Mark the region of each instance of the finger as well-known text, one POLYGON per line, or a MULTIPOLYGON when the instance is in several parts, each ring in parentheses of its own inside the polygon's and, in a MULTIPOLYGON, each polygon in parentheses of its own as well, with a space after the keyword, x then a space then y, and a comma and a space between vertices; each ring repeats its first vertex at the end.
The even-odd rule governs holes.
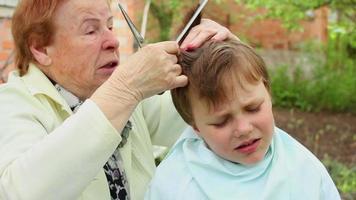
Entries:
POLYGON ((221 30, 223 31, 219 31, 210 39, 217 41, 222 41, 228 38, 229 36, 229 32, 225 30, 221 30))
POLYGON ((209 40, 214 36, 216 35, 216 31, 212 30, 206 30, 199 32, 199 34, 192 40, 188 46, 188 49, 193 49, 198 48, 204 43, 209 40))
POLYGON ((177 76, 175 79, 175 81, 173 87, 169 89, 173 89, 179 87, 183 87, 187 85, 188 84, 188 80, 187 76, 183 75, 179 75, 181 76, 177 76))
POLYGON ((170 61, 175 64, 176 63, 178 62, 178 58, 177 55, 168 54, 167 56, 170 61))
POLYGON ((169 54, 173 54, 175 55, 179 54, 179 44, 178 46, 177 42, 173 41, 167 41, 163 42, 157 43, 160 47, 161 48, 166 52, 169 54))
POLYGON ((174 66, 173 64, 172 70, 176 75, 180 75, 182 73, 182 69, 180 65, 179 64, 175 64, 174 66))
POLYGON ((186 37, 183 41, 181 45, 180 44, 180 48, 186 50, 189 45, 194 38, 198 35, 200 31, 199 26, 201 25, 197 25, 197 26, 192 28, 186 37))

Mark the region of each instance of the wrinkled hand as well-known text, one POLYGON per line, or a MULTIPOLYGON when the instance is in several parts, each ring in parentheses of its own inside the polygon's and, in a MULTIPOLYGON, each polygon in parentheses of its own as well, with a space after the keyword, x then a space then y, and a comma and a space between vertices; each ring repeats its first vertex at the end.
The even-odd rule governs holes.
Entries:
POLYGON ((208 19, 202 19, 200 24, 192 28, 180 47, 181 49, 186 50, 190 49, 191 50, 199 47, 205 42, 209 40, 222 41, 226 39, 235 39, 239 40, 238 37, 231 33, 228 29, 213 21, 208 19))
POLYGON ((167 90, 186 85, 188 81, 186 76, 181 75, 181 66, 177 64, 177 55, 179 52, 179 48, 177 42, 163 42, 159 43, 147 45, 131 56, 115 70, 108 80, 103 83, 94 93, 90 99, 94 101, 114 127, 120 132, 123 128, 137 105, 141 101, 146 98, 167 90))
POLYGON ((186 76, 181 74, 181 66, 177 64, 177 55, 179 51, 178 43, 169 41, 171 42, 164 42, 147 45, 134 54, 124 63, 120 65, 110 78, 117 85, 123 86, 134 96, 136 100, 140 101, 143 99, 173 88, 185 86, 188 80, 186 76))

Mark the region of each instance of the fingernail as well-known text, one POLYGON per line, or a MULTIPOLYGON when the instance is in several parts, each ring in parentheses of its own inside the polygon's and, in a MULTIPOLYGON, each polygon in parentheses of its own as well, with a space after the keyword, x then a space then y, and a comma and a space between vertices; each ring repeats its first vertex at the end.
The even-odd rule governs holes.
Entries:
POLYGON ((180 49, 182 51, 186 51, 187 49, 187 47, 182 48, 181 46, 180 49))
POLYGON ((196 48, 193 46, 189 46, 186 48, 187 49, 185 50, 189 52, 194 50, 196 48))

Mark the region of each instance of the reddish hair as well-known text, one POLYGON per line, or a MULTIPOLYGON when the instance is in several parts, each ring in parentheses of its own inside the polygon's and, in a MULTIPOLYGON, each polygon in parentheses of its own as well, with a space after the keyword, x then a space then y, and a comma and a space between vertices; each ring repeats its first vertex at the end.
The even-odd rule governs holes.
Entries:
MULTIPOLYGON (((33 43, 40 47, 48 45, 53 41, 53 37, 55 32, 55 28, 53 20, 54 15, 57 8, 60 4, 69 0, 21 0, 18 4, 13 15, 12 24, 12 35, 14 40, 15 48, 15 66, 19 71, 21 76, 27 73, 30 62, 36 62, 30 50, 30 44, 33 43)), ((111 0, 107 0, 107 1, 110 6, 111 0)))
POLYGON ((21 76, 22 75, 26 74, 29 66, 29 62, 36 62, 30 50, 30 44, 34 43, 39 46, 44 46, 49 45, 52 41, 55 30, 53 19, 55 11, 59 4, 63 2, 63 0, 21 0, 15 10, 12 21, 12 33, 14 41, 15 47, 15 66, 19 71, 21 76))
POLYGON ((192 52, 182 52, 180 56, 179 62, 182 67, 182 73, 186 75, 189 81, 188 86, 178 88, 171 90, 173 102, 177 110, 187 124, 193 125, 194 123, 190 98, 198 98, 205 101, 209 107, 211 106, 215 107, 222 103, 226 102, 234 90, 235 85, 230 84, 237 83, 239 87, 243 88, 246 81, 253 84, 257 83, 262 80, 267 90, 270 92, 269 78, 265 64, 263 60, 251 47, 236 40, 229 40, 217 42, 210 41, 192 52))

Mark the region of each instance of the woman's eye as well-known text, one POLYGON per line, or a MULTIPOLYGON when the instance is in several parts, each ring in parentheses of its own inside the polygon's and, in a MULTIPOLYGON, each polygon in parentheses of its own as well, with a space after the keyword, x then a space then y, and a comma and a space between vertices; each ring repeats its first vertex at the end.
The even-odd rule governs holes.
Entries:
POLYGON ((87 31, 86 30, 86 35, 90 35, 95 34, 96 30, 95 29, 91 29, 87 31))
POLYGON ((85 34, 90 35, 91 35, 95 33, 95 31, 90 31, 85 34))
POLYGON ((96 27, 92 26, 91 26, 87 28, 85 32, 86 35, 91 35, 96 33, 97 29, 96 27))

